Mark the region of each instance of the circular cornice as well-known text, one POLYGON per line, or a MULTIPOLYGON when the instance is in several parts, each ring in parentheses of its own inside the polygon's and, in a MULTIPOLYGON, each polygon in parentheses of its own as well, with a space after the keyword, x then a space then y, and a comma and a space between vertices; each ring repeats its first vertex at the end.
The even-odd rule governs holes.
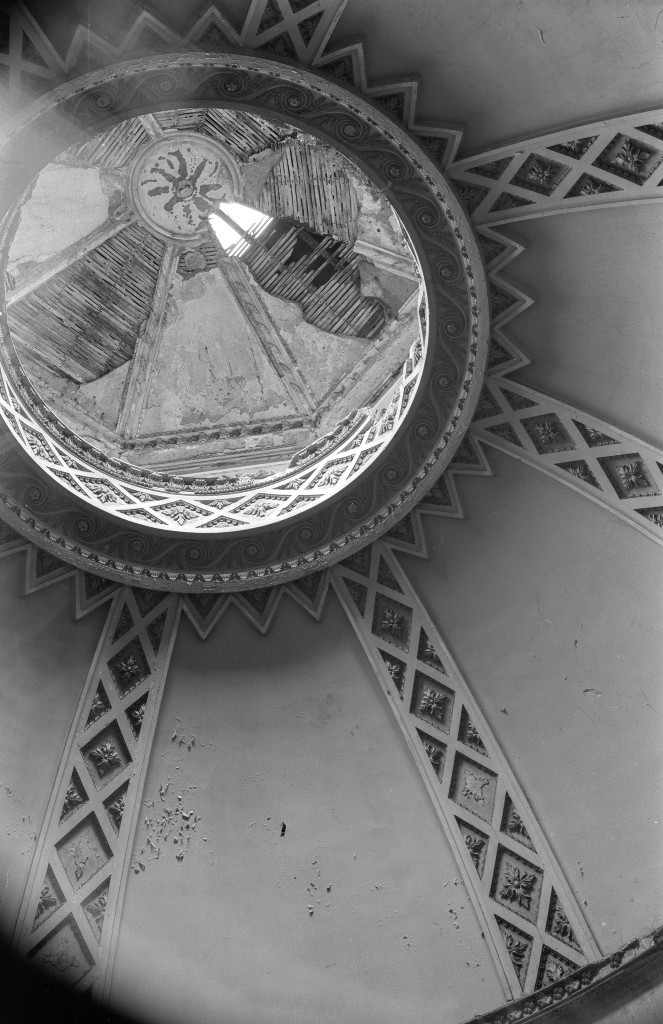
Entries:
MULTIPOLYGON (((286 519, 224 535, 155 530, 116 519, 38 466, 22 425, 21 390, 4 370, 0 448, 0 514, 19 531, 74 565, 124 582, 171 590, 239 590, 286 581, 339 560, 390 528, 418 502, 449 463, 470 422, 477 401, 487 355, 489 315, 484 270, 471 227, 441 172, 400 125, 361 97, 311 71, 256 57, 225 54, 177 54, 123 63, 72 81, 32 104, 2 130, 0 152, 7 172, 1 194, 5 228, 27 182, 60 152, 89 133, 101 131, 126 118, 165 109, 198 106, 232 107, 287 121, 348 155, 387 196, 405 227, 420 266, 427 301, 426 324, 428 342, 420 361, 419 385, 400 397, 400 422, 367 425, 366 429, 389 432, 388 441, 368 466, 320 503, 286 519)), ((2 330, 6 345, 10 347, 5 298, 3 293, 2 330)))

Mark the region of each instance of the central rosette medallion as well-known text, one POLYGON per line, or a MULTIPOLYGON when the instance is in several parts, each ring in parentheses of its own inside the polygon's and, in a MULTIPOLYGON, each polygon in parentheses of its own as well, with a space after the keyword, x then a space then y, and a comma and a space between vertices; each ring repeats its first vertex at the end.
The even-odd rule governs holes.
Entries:
POLYGON ((131 173, 131 195, 136 212, 150 229, 166 239, 192 241, 205 236, 207 218, 218 206, 220 202, 232 202, 240 199, 242 191, 240 173, 236 162, 227 148, 197 133, 180 131, 166 133, 141 150, 131 173))

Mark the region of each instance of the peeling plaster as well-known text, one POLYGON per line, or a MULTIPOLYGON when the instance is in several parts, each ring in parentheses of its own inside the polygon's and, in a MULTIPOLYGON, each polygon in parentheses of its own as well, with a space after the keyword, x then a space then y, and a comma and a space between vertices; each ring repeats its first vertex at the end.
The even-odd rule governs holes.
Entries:
POLYGON ((182 719, 175 718, 170 742, 171 747, 158 755, 163 758, 161 778, 154 793, 143 800, 130 868, 136 876, 147 870, 151 862, 159 860, 163 855, 181 864, 191 855, 215 859, 215 853, 205 829, 203 818, 196 810, 196 792, 199 786, 192 780, 196 773, 196 767, 187 756, 198 751, 206 758, 209 750, 216 751, 216 745, 198 739, 193 731, 183 725, 182 719))

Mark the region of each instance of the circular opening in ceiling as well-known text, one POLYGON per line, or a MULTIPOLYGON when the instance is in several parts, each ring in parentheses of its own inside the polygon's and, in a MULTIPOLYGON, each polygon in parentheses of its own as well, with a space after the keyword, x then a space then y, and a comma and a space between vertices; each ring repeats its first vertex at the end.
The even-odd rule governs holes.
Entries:
POLYGON ((426 299, 419 267, 403 225, 385 194, 351 161, 334 148, 284 122, 234 110, 201 108, 131 118, 61 154, 36 177, 18 210, 8 252, 8 324, 20 374, 33 397, 34 424, 17 435, 49 473, 109 512, 168 529, 245 529, 325 500, 378 458, 404 416, 423 366, 426 299), (64 459, 58 448, 66 436, 77 441, 64 459), (34 438, 50 425, 50 437, 34 438))
MULTIPOLYGON (((46 95, 0 131, 0 151, 7 167, 0 273, 4 275, 10 244, 17 246, 25 206, 38 197, 45 170, 81 178, 67 202, 59 190, 43 190, 42 203, 56 196, 60 237, 55 244, 45 225, 35 259, 20 282, 14 262, 7 276, 8 299, 0 349, 0 451, 3 461, 0 498, 20 531, 69 561, 113 577, 165 589, 236 590, 294 578, 342 558, 394 525, 424 495, 452 459, 471 420, 485 368, 489 322, 486 278, 470 223, 441 172, 416 139, 370 102, 314 72, 247 55, 179 54, 143 59, 89 74, 46 95), (241 169, 243 192, 215 192, 214 203, 238 203, 270 216, 269 232, 249 244, 267 265, 277 250, 294 242, 278 222, 291 219, 315 279, 336 270, 325 247, 315 254, 308 241, 333 242, 332 257, 377 259, 387 249, 386 270, 400 265, 376 228, 399 228, 405 258, 414 262, 415 341, 385 379, 385 359, 359 366, 345 395, 336 386, 326 389, 330 409, 345 397, 350 411, 324 433, 321 419, 313 422, 313 440, 295 438, 307 420, 271 421, 259 410, 228 430, 228 424, 172 429, 160 422, 148 437, 134 432, 150 373, 166 374, 178 361, 160 346, 157 360, 150 338, 163 322, 149 311, 122 340, 130 351, 94 379, 55 388, 42 368, 39 392, 26 371, 31 352, 6 327, 16 308, 40 286, 48 286, 80 262, 78 224, 88 216, 83 185, 96 176, 108 240, 122 239, 125 248, 107 252, 105 302, 84 307, 97 311, 95 329, 72 338, 101 339, 116 301, 140 303, 145 287, 164 319, 173 298, 168 282, 177 285, 180 311, 216 278, 243 295, 253 311, 254 288, 244 288, 245 276, 259 270, 218 244, 207 218, 199 238, 195 221, 184 241, 149 229, 129 186, 138 150, 169 134, 183 142, 185 132, 219 143, 241 169), (330 185, 336 220, 310 227, 300 209, 318 194, 299 187, 289 208, 265 207, 254 199, 271 179, 271 202, 286 202, 282 182, 241 149, 246 139, 253 146, 258 122, 274 131, 268 147, 275 164, 294 153, 295 137, 313 161, 325 147, 335 153, 342 171, 330 185), (375 211, 386 210, 385 219, 366 217, 376 234, 352 244, 337 233, 349 210, 342 200, 354 176, 365 174, 375 211), (223 440, 227 468, 220 474, 212 460, 188 470, 190 454, 223 440), (124 410, 124 429, 110 429, 106 421, 114 400, 124 410), (240 117, 243 131, 220 141, 219 123, 240 117), (371 398, 364 404, 353 401, 373 371, 371 398), (108 394, 82 402, 105 374, 108 394), (107 445, 86 440, 79 425, 81 418, 107 445), (120 388, 113 385, 127 363, 133 367, 120 388), (144 245, 132 232, 142 230, 144 245)), ((259 282, 268 304, 291 310, 302 332, 315 328, 373 349, 382 324, 369 322, 365 337, 349 324, 358 307, 348 302, 345 323, 309 323, 316 310, 321 316, 339 313, 323 290, 299 300, 286 292, 302 265, 275 268, 276 295, 259 282)), ((195 386, 181 387, 203 368, 190 358, 178 363, 169 403, 154 401, 152 408, 173 418, 185 400, 200 401, 195 386)), ((164 201, 193 202, 201 158, 181 169, 175 156, 164 201)), ((270 363, 278 382, 302 399, 289 376, 290 353, 270 363)), ((357 263, 347 273, 359 272, 359 300, 382 300, 357 263)), ((76 324, 79 308, 56 300, 60 325, 76 324)), ((315 350, 309 382, 324 382, 324 351, 315 350)), ((36 310, 33 328, 42 356, 49 340, 36 310)), ((227 321, 228 302, 212 319, 214 330, 227 321)), ((99 277, 99 246, 94 245, 90 277, 99 277)), ((274 327, 270 308, 256 320, 268 331, 274 327)), ((209 330, 195 329, 202 352, 209 330)), ((76 365, 76 344, 71 344, 68 369, 76 365)), ((85 237, 100 226, 91 216, 85 237)))

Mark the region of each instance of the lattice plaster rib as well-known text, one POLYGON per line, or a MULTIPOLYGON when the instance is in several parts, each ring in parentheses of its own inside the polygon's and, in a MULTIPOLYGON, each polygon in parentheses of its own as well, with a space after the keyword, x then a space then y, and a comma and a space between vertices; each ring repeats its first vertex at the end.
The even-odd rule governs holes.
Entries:
POLYGON ((480 402, 470 431, 474 437, 531 465, 591 498, 658 543, 663 545, 663 452, 592 415, 543 394, 523 384, 488 378, 484 390, 490 401, 480 402))
POLYGON ((134 593, 128 588, 118 588, 110 607, 102 639, 88 676, 62 759, 26 887, 15 932, 17 948, 72 986, 95 984, 95 992, 103 990, 114 946, 132 836, 128 823, 133 819, 140 797, 152 733, 170 655, 180 598, 149 591, 134 593))
POLYGON ((659 199, 663 176, 663 109, 583 126, 529 140, 454 163, 449 170, 462 202, 476 225, 493 225, 578 209, 593 208, 641 199, 659 199))
POLYGON ((386 542, 377 542, 330 570, 332 581, 395 713, 439 815, 483 928, 507 997, 534 991, 551 958, 567 973, 597 957, 598 948, 534 814, 470 690, 386 542))

